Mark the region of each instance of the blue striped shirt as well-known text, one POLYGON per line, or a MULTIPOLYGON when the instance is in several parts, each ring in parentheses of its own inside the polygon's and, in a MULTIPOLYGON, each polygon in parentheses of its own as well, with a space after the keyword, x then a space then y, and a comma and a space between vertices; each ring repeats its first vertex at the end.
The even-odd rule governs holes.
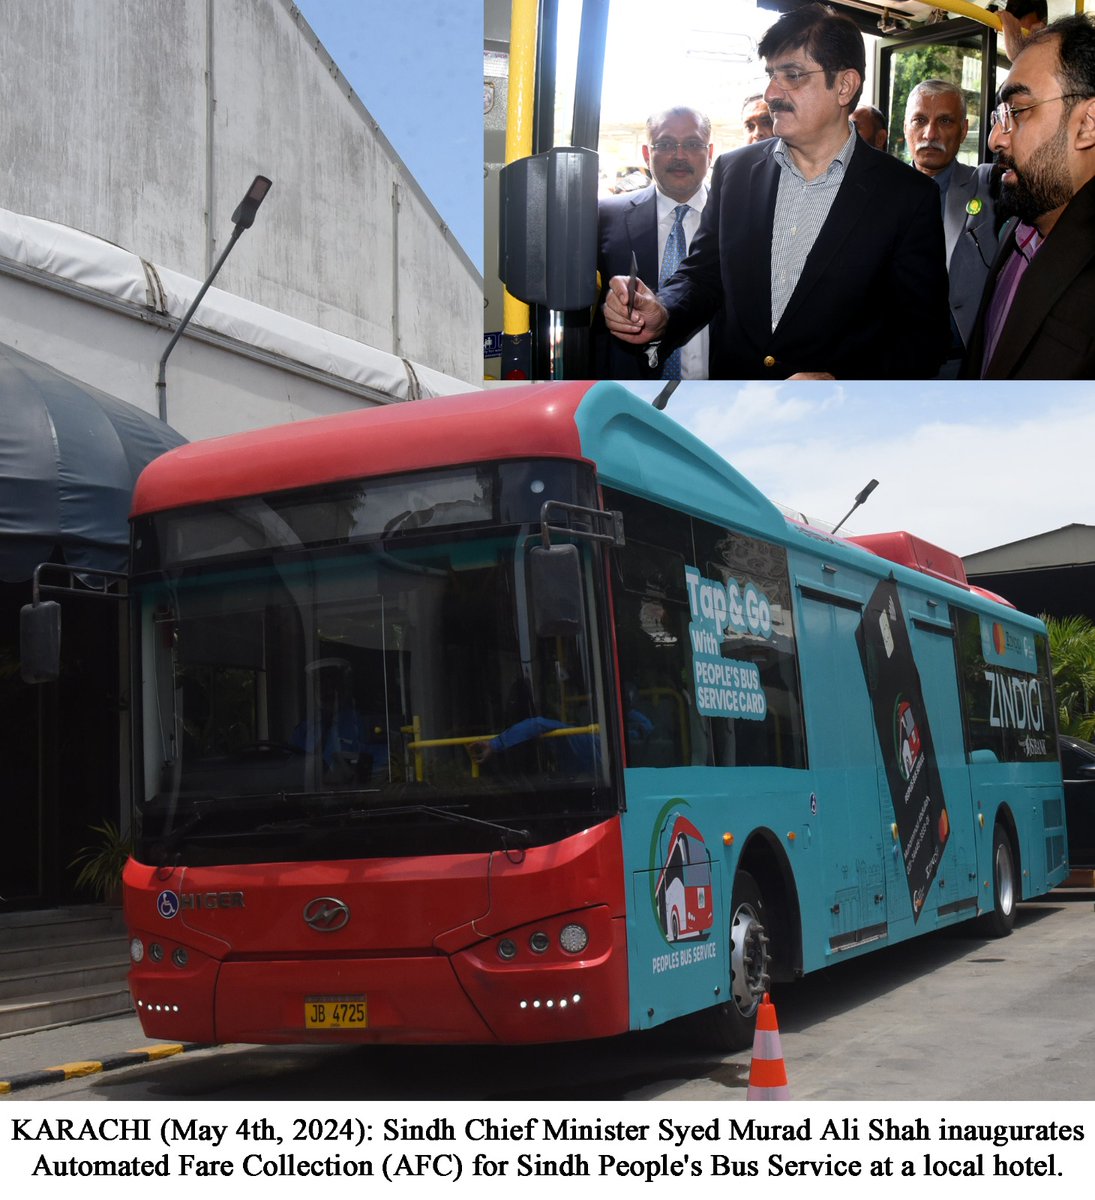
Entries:
POLYGON ((773 224, 771 254, 771 315, 773 332, 777 326, 797 285, 807 258, 828 215, 842 182, 858 136, 853 126, 846 142, 824 173, 811 180, 806 180, 792 159, 782 139, 778 141, 773 153, 781 168, 773 224))

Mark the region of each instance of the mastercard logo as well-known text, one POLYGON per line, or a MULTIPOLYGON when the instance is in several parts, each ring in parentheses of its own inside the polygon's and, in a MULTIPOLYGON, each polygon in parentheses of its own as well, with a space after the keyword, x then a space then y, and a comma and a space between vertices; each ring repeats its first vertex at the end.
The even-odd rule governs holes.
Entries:
POLYGON ((994 623, 993 628, 993 642, 996 653, 1001 655, 1004 654, 1006 647, 1006 637, 1004 629, 1002 625, 998 623, 994 623))

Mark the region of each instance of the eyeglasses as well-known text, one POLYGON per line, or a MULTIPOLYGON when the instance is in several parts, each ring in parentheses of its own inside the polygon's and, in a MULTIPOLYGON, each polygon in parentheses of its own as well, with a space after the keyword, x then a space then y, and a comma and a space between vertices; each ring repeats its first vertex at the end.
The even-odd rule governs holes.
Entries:
POLYGON ((998 126, 1000 133, 1007 135, 1013 131, 1013 117, 1043 104, 1061 100, 1068 100, 1076 98, 1084 98, 1082 94, 1069 93, 1035 102, 1024 106, 1016 107, 1003 102, 990 112, 990 131, 998 126))
POLYGON ((709 144, 699 139, 690 139, 683 141, 678 141, 667 139, 659 139, 651 143, 651 148, 660 153, 671 153, 680 148, 687 152, 693 153, 704 152, 709 144))
POLYGON ((790 67, 765 68, 765 74, 770 82, 774 81, 783 91, 793 91, 800 87, 803 81, 807 76, 818 73, 825 73, 823 68, 805 71, 790 67))

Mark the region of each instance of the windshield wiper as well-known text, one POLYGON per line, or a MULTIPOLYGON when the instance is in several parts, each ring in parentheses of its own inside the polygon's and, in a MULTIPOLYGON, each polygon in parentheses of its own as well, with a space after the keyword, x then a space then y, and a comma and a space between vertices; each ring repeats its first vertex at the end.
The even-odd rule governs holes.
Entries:
MULTIPOLYGON (((163 838, 158 847, 159 851, 159 861, 155 864, 158 868, 168 866, 168 857, 181 843, 184 838, 194 829, 204 821, 207 814, 215 801, 211 799, 200 805, 195 801, 191 815, 175 827, 163 838)), ((152 846, 157 846, 154 840, 152 846)))
POLYGON ((324 813, 316 813, 303 817, 294 817, 266 823, 258 827, 258 831, 267 832, 288 827, 307 829, 322 825, 336 824, 342 821, 358 821, 371 820, 375 817, 398 816, 412 814, 433 816, 459 824, 488 829, 502 835, 503 849, 510 849, 508 839, 516 839, 516 848, 530 846, 532 840, 530 831, 475 817, 461 811, 437 806, 416 803, 362 808, 346 808, 324 813))
POLYGON ((425 805, 417 804, 394 811, 415 811, 435 816, 455 822, 491 829, 503 835, 503 848, 508 848, 505 837, 512 836, 520 840, 520 844, 525 847, 531 845, 531 832, 527 829, 516 828, 479 818, 473 817, 468 814, 454 810, 425 805))
POLYGON ((256 807, 274 800, 284 802, 288 799, 295 799, 297 794, 281 792, 241 796, 231 794, 203 794, 203 800, 191 800, 192 811, 188 817, 175 826, 161 839, 149 838, 149 842, 159 850, 159 862, 154 865, 161 867, 168 866, 168 857, 194 829, 203 823, 211 811, 223 812, 226 806, 232 805, 234 813, 242 808, 256 807))

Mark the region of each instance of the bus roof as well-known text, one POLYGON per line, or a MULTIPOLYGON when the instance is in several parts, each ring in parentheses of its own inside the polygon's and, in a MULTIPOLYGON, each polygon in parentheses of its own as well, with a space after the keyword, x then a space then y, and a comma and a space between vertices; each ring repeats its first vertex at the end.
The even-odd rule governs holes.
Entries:
POLYGON ((969 586, 962 559, 958 556, 908 532, 899 532, 849 536, 847 540, 891 561, 910 567, 923 573, 965 588, 969 586))
POLYGON ((524 457, 583 457, 573 412, 591 383, 562 383, 546 388, 499 388, 369 408, 190 443, 181 454, 168 453, 153 461, 138 479, 130 515, 135 516, 170 509, 360 478, 472 462, 524 457))
MULTIPOLYGON (((134 494, 131 516, 355 479, 479 462, 552 457, 596 462, 599 479, 624 490, 785 542, 796 524, 706 444, 650 404, 616 383, 576 381, 490 389, 365 409, 191 443, 155 459, 140 476, 134 494)), ((907 532, 842 537, 810 531, 835 546, 854 547, 998 603, 1009 602, 969 585, 960 557, 907 532)))

